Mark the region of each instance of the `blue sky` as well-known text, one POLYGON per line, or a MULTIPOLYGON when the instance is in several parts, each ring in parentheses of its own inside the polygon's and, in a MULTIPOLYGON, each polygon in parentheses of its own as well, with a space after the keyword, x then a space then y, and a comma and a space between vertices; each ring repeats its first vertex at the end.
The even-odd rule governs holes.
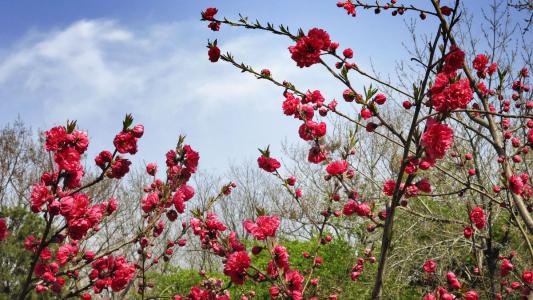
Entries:
MULTIPOLYGON (((118 131, 124 114, 133 113, 137 121, 145 125, 146 133, 140 144, 140 150, 135 162, 161 161, 162 155, 173 146, 179 133, 188 135, 188 142, 201 152, 201 168, 208 171, 224 171, 230 162, 237 163, 258 157, 257 148, 270 144, 275 154, 283 141, 298 142, 297 131, 299 123, 281 115, 281 91, 265 82, 256 80, 225 64, 208 63, 205 46, 207 39, 218 38, 222 51, 230 51, 239 59, 260 69, 268 66, 276 78, 287 79, 302 89, 321 89, 328 100, 341 98, 342 88, 316 67, 301 70, 291 61, 287 49, 290 41, 263 33, 225 27, 218 33, 211 32, 199 19, 200 11, 209 6, 218 6, 221 15, 233 18, 241 13, 255 19, 288 25, 292 29, 318 27, 326 29, 334 41, 354 49, 357 64, 369 68, 371 60, 377 69, 384 74, 392 72, 395 61, 408 58, 400 43, 408 36, 403 20, 409 21, 410 17, 392 18, 388 14, 376 17, 369 11, 360 11, 357 18, 349 17, 331 1, 184 1, 102 1, 0 1, 0 126, 13 121, 19 116, 35 129, 45 129, 58 124, 64 124, 67 119, 77 119, 80 128, 87 130, 91 138, 90 155, 111 147, 114 134, 118 131)), ((432 21, 428 21, 420 28, 422 32, 434 27, 432 21)), ((479 11, 479 1, 469 1, 473 11, 479 11)), ((359 85, 365 81, 354 79, 359 85)))

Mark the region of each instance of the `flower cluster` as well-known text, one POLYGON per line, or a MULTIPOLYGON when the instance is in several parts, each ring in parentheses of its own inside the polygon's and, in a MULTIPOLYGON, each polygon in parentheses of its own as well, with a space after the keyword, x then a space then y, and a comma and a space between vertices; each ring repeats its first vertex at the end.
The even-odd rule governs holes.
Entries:
POLYGON ((261 216, 257 218, 255 224, 250 220, 246 220, 243 222, 243 226, 247 232, 251 234, 258 240, 264 240, 268 237, 274 237, 278 228, 280 224, 280 218, 277 216, 268 217, 270 216, 261 216))
POLYGON ((453 130, 445 124, 438 123, 432 119, 428 119, 426 130, 423 134, 421 138, 421 143, 424 147, 426 155, 424 161, 428 162, 430 166, 434 165, 437 159, 442 159, 445 155, 448 150, 452 145, 453 141, 453 130))
POLYGON ((98 294, 105 289, 110 288, 115 292, 123 290, 126 286, 134 277, 136 273, 136 269, 134 265, 128 263, 124 257, 120 256, 113 257, 112 255, 100 258, 91 263, 92 269, 89 274, 89 278, 94 281, 93 290, 96 294, 98 294))
MULTIPOLYGON (((82 190, 104 179, 104 175, 110 178, 122 178, 129 170, 130 161, 116 154, 135 154, 137 150, 137 142, 144 132, 144 127, 140 125, 132 126, 133 118, 128 114, 123 123, 123 130, 115 136, 113 143, 115 147, 115 152, 102 151, 94 160, 103 173, 92 182, 83 187, 81 181, 85 172, 80 159, 87 149, 89 144, 87 134, 75 129, 75 122, 70 122, 65 126, 57 126, 45 132, 45 149, 53 154, 56 168, 54 172, 43 172, 39 183, 34 184, 31 193, 31 210, 35 213, 45 212, 44 216, 49 227, 57 217, 62 217, 65 225, 50 236, 45 235, 39 239, 31 235, 26 237, 23 246, 37 258, 33 274, 40 280, 35 286, 35 292, 42 293, 50 290, 59 294, 69 278, 78 279, 79 271, 66 271, 60 270, 70 263, 77 263, 81 260, 79 242, 89 237, 100 229, 100 223, 117 210, 117 202, 114 198, 96 203, 86 194, 82 190)), ((103 289, 109 287, 114 291, 122 290, 135 276, 135 266, 126 263, 123 257, 114 258, 110 256, 105 259, 100 259, 93 263, 93 272, 101 272, 90 278, 94 293, 98 293, 103 289), (104 265, 109 265, 106 271, 104 265)), ((88 250, 83 253, 83 258, 88 262, 92 261, 96 255, 88 250)), ((84 294, 83 299, 90 299, 90 294, 84 294)))
MULTIPOLYGON (((55 173, 51 174, 47 173, 43 174, 42 182, 47 186, 55 185, 62 178, 65 188, 71 189, 80 187, 81 183, 81 178, 84 174, 84 169, 80 162, 81 155, 87 150, 89 143, 88 137, 85 132, 74 130, 75 123, 71 123, 68 127, 60 126, 55 127, 45 132, 45 149, 53 154, 57 169, 55 173)), ((32 206, 38 211, 41 209, 41 206, 32 202, 32 206)))
POLYGON ((214 31, 219 31, 221 22, 214 19, 214 18, 217 13, 218 13, 218 9, 212 7, 207 9, 201 13, 202 20, 205 20, 210 21, 208 28, 209 28, 214 31))
POLYGON ((354 4, 349 0, 347 0, 343 2, 337 2, 337 7, 342 8, 345 10, 346 10, 347 14, 352 16, 355 17, 356 15, 356 8, 354 4))
POLYGON ((431 92, 431 106, 438 112, 452 111, 458 109, 465 109, 473 98, 473 93, 469 81, 465 78, 458 79, 454 76, 454 73, 450 74, 446 73, 439 73, 436 77, 434 84, 430 90, 431 92))
POLYGON ((268 156, 262 155, 257 159, 257 160, 259 168, 263 169, 267 172, 273 172, 277 170, 277 169, 281 167, 281 165, 277 159, 268 156))
POLYGON ((327 51, 331 45, 331 41, 329 35, 326 31, 317 28, 313 28, 308 31, 307 35, 300 37, 295 45, 289 47, 292 59, 296 62, 298 67, 309 67, 312 65, 320 62, 320 57, 321 51, 327 51))
POLYGON ((486 223, 485 213, 483 209, 479 207, 476 207, 472 209, 470 213, 470 219, 473 224, 480 230, 481 230, 485 227, 486 223))
POLYGON ((523 173, 519 175, 513 175, 509 177, 508 182, 509 188, 511 192, 515 194, 520 195, 527 199, 531 198, 532 194, 532 189, 531 185, 528 184, 529 176, 527 173, 523 173))

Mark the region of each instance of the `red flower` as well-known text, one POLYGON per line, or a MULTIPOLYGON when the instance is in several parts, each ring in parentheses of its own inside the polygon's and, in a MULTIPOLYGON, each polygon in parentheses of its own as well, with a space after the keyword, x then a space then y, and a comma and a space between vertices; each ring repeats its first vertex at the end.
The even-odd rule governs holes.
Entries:
POLYGON ((343 214, 349 216, 355 213, 359 216, 364 217, 369 215, 371 211, 370 207, 365 203, 358 203, 354 200, 350 200, 344 205, 343 210, 343 214))
POLYGON ((188 201, 194 197, 195 193, 195 192, 194 188, 186 184, 185 184, 181 186, 178 191, 182 193, 184 197, 184 202, 188 201))
POLYGON ((465 295, 465 300, 478 300, 478 294, 474 291, 468 291, 465 295))
POLYGON ((209 28, 213 31, 219 31, 220 29, 220 25, 221 23, 217 21, 214 21, 209 23, 208 28, 209 28))
POLYGON ((122 131, 115 136, 113 143, 119 153, 125 154, 126 153, 135 154, 137 151, 137 142, 138 138, 134 136, 136 135, 131 131, 126 132, 122 131))
POLYGON ((298 199, 302 197, 302 192, 300 188, 297 188, 295 191, 295 197, 298 199))
POLYGON ((426 178, 422 179, 416 183, 417 188, 426 193, 431 193, 432 189, 431 184, 426 178))
POLYGON ((321 29, 314 28, 309 31, 307 35, 300 38, 297 42, 295 46, 290 46, 289 49, 292 58, 297 64, 301 68, 310 66, 319 62, 321 50, 327 51, 331 43, 330 38, 327 32, 321 29))
POLYGON ((353 50, 350 48, 346 48, 345 50, 344 48, 343 55, 344 57, 350 59, 353 57, 353 50))
POLYGON ((448 284, 449 284, 451 288, 456 289, 460 289, 461 285, 460 283, 457 279, 454 273, 452 272, 448 272, 447 274, 447 278, 448 284))
POLYGON ((232 231, 229 236, 228 239, 229 245, 230 245, 232 250, 235 251, 244 251, 246 248, 246 246, 238 240, 236 233, 232 231))
MULTIPOLYGON (((338 104, 336 100, 335 99, 333 100, 327 105, 329 110, 333 111, 337 110, 336 109, 337 104, 338 104)), ((533 145, 533 142, 532 143, 533 145)))
POLYGON ((367 216, 370 214, 371 210, 367 203, 363 203, 365 202, 358 204, 355 208, 355 213, 356 211, 357 215, 362 217, 367 216))
POLYGON ((420 161, 417 159, 411 156, 410 155, 407 159, 406 167, 405 168, 405 172, 408 174, 413 174, 417 172, 420 161))
POLYGON ((470 238, 472 236, 473 232, 473 231, 472 227, 468 227, 470 226, 466 227, 465 226, 463 233, 464 233, 464 237, 466 238, 470 238))
POLYGON ((262 69, 260 73, 262 76, 267 77, 271 77, 271 71, 268 69, 262 69))
MULTIPOLYGON (((144 212, 147 213, 154 209, 158 204, 159 202, 159 197, 157 192, 151 192, 146 198, 141 201, 141 206, 144 212)), ((175 202, 175 195, 173 199, 175 202)))
POLYGON ((372 111, 369 111, 371 110, 364 108, 366 109, 362 109, 360 115, 361 113, 361 117, 366 120, 372 117, 373 115, 372 111))
POLYGON ((441 13, 445 16, 447 16, 451 15, 452 10, 453 11, 450 7, 446 6, 444 6, 440 7, 440 9, 441 13))
POLYGON ((71 147, 66 147, 57 151, 54 156, 54 159, 57 164, 60 170, 64 170, 70 173, 74 173, 81 168, 80 161, 80 153, 71 147))
POLYGON ((100 152, 96 158, 95 157, 95 161, 96 165, 102 168, 104 168, 105 164, 111 162, 113 156, 111 152, 105 150, 101 152, 100 152))
POLYGON ((48 188, 46 187, 47 186, 34 184, 33 187, 31 194, 31 208, 32 212, 37 213, 41 211, 41 207, 47 202, 50 197, 48 188))
POLYGON ((311 120, 313 120, 312 119, 314 115, 314 109, 313 105, 309 104, 298 105, 297 114, 294 116, 304 121, 311 120))
POLYGON ((209 7, 211 8, 207 8, 205 11, 201 12, 201 14, 202 18, 206 20, 212 21, 214 20, 214 16, 217 14, 218 10, 217 8, 209 7))
POLYGON ((3 241, 7 239, 8 235, 7 223, 5 219, 6 218, 0 218, 0 241, 3 241))
POLYGON ((258 159, 258 166, 262 169, 268 172, 273 172, 280 168, 281 164, 276 159, 262 155, 258 159))
POLYGON ((276 245, 273 250, 272 256, 274 262, 277 267, 282 269, 284 270, 288 270, 289 268, 289 256, 287 251, 285 247, 278 245, 276 245))
POLYGON ((357 203, 353 200, 349 200, 343 207, 343 214, 347 216, 349 216, 356 212, 357 203))
POLYGON ((293 186, 295 185, 297 179, 295 178, 297 177, 291 176, 286 180, 286 181, 288 185, 293 186))
POLYGON ((396 182, 395 180, 390 179, 385 182, 383 186, 383 191, 388 197, 393 196, 395 186, 396 182))
POLYGON ((496 63, 492 63, 487 69, 488 74, 491 76, 492 76, 492 75, 497 69, 497 65, 496 63))
MULTIPOLYGON (((185 205, 184 196, 182 192, 178 190, 174 194, 172 200, 177 212, 181 214, 182 213, 184 213, 185 209, 185 205)), ((143 209, 144 211, 144 206, 143 209)))
POLYGON ((268 217, 270 216, 261 216, 256 219, 256 223, 254 223, 250 220, 245 220, 243 223, 245 230, 254 236, 258 240, 263 240, 269 237, 275 237, 276 231, 280 224, 280 218, 277 216, 268 217))
POLYGON ((486 225, 485 214, 482 208, 478 207, 474 207, 470 213, 470 219, 478 229, 482 230, 485 226, 486 225))
POLYGON ((354 18, 356 15, 356 8, 354 4, 349 0, 348 0, 344 2, 337 2, 337 7, 342 8, 343 8, 346 10, 347 14, 352 15, 354 18))
POLYGON ((79 219, 74 219, 68 222, 68 234, 71 239, 75 240, 79 240, 83 238, 87 233, 91 226, 92 225, 89 219, 85 218, 77 218, 79 219))
POLYGON ((426 157, 430 160, 442 159, 445 155, 447 150, 451 147, 453 140, 453 130, 445 124, 436 123, 433 119, 429 119, 427 128, 421 138, 422 144, 425 148, 426 157))
POLYGON ((346 102, 351 102, 356 98, 356 94, 350 89, 345 89, 343 93, 343 97, 346 102))
POLYGON ((277 286, 273 286, 269 288, 269 292, 271 299, 275 299, 279 296, 280 292, 279 288, 277 286))
POLYGON ((78 247, 69 244, 65 244, 61 246, 60 246, 56 253, 56 259, 60 266, 64 266, 68 261, 77 255, 78 251, 78 247))
POLYGON ((345 160, 339 160, 341 161, 336 161, 329 164, 328 165, 326 168, 327 173, 330 175, 339 175, 345 172, 348 168, 348 162, 345 160))
POLYGON ((523 281, 529 284, 532 284, 533 282, 533 272, 531 271, 525 271, 522 273, 522 277, 523 281))
POLYGON ((325 148, 324 147, 315 145, 316 146, 311 147, 308 154, 308 160, 309 162, 317 164, 322 162, 323 161, 327 158, 327 153, 325 148))
POLYGON ((232 282, 241 285, 243 285, 246 274, 246 269, 250 267, 250 258, 246 252, 246 251, 233 252, 228 258, 224 266, 224 274, 230 277, 232 282))
POLYGON ((86 214, 89 203, 89 197, 86 195, 81 193, 77 193, 72 196, 63 197, 60 201, 60 211, 61 215, 65 217, 69 221, 83 216, 86 214))
POLYGON ((148 163, 146 167, 146 171, 149 175, 154 176, 157 172, 157 165, 154 163, 148 163))
POLYGON ((119 156, 117 156, 117 158, 113 161, 111 165, 111 169, 107 171, 106 175, 110 178, 120 179, 121 178, 129 172, 129 167, 131 163, 128 159, 124 159, 119 156))
POLYGON ((61 147, 62 147, 65 142, 67 139, 67 135, 65 127, 61 126, 57 126, 59 127, 54 127, 50 129, 51 130, 45 132, 45 136, 46 140, 45 145, 45 149, 48 151, 56 151, 61 147))
POLYGON ((221 51, 220 50, 217 46, 211 46, 210 48, 209 46, 208 54, 209 60, 214 63, 215 62, 216 62, 219 60, 221 51))
POLYGON ((300 98, 294 97, 294 94, 290 93, 286 92, 288 93, 285 93, 285 98, 286 98, 282 105, 282 107, 284 114, 289 116, 294 115, 297 111, 298 107, 300 104, 300 98))
POLYGON ((428 273, 434 273, 436 269, 437 265, 435 261, 433 260, 428 260, 424 263, 423 267, 424 271, 428 273))
POLYGON ((478 72, 482 72, 485 68, 489 61, 487 56, 483 54, 478 54, 473 61, 473 68, 477 70, 478 72))
POLYGON ((500 266, 500 272, 501 276, 507 276, 511 270, 512 271, 514 268, 514 266, 509 259, 505 258, 504 258, 500 266))
POLYGON ((87 149, 89 144, 87 133, 80 131, 77 130, 72 133, 72 139, 73 139, 72 143, 75 148, 80 154, 84 153, 87 149))
POLYGON ((296 270, 290 270, 285 273, 285 279, 288 290, 287 293, 292 297, 291 299, 295 300, 299 300, 303 299, 302 293, 304 277, 296 270))
POLYGON ((308 91, 305 98, 306 102, 310 102, 316 104, 317 107, 321 107, 323 104, 325 99, 324 98, 319 90, 316 90, 312 91, 308 91))
POLYGON ((218 216, 214 213, 208 213, 205 222, 205 224, 208 230, 223 231, 225 231, 227 228, 223 223, 218 220, 218 216))
POLYGON ((382 105, 385 103, 386 99, 387 99, 385 95, 380 93, 375 96, 373 100, 377 103, 377 104, 382 105))
POLYGON ((448 85, 449 82, 446 74, 441 73, 436 76, 435 84, 431 89, 431 102, 433 107, 439 112, 454 110, 459 108, 464 109, 473 98, 473 93, 468 79, 464 78, 460 79, 457 81, 448 85))
POLYGON ((185 155, 185 165, 189 173, 195 173, 197 169, 200 157, 198 152, 194 151, 190 145, 185 145, 183 148, 185 155))
POLYGON ((455 45, 450 46, 450 51, 445 57, 445 63, 443 68, 443 72, 447 73, 451 73, 462 68, 464 64, 465 53, 455 45))
POLYGON ((108 256, 98 259, 92 263, 93 270, 97 270, 100 275, 101 279, 106 279, 101 281, 102 287, 111 287, 114 292, 122 291, 126 286, 135 276, 136 270, 134 265, 128 264, 125 258, 121 256, 117 256, 116 258, 112 256, 108 256))
POLYGON ((307 121, 299 127, 299 135, 303 140, 308 141, 314 140, 315 138, 319 138, 324 136, 326 133, 326 124, 323 122, 318 123, 311 121, 307 121))
POLYGON ((514 194, 518 194, 518 195, 522 194, 524 186, 524 184, 521 177, 516 175, 512 175, 509 179, 509 187, 514 194))

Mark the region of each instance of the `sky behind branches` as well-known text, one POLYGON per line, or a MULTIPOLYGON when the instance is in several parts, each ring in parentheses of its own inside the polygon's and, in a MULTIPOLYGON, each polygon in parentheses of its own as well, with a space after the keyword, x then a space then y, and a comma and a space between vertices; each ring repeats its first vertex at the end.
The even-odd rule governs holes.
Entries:
MULTIPOLYGON (((19 117, 34 129, 44 129, 76 119, 80 128, 88 131, 91 139, 90 158, 101 150, 111 148, 114 134, 120 130, 121 121, 126 113, 132 113, 138 122, 145 125, 146 133, 139 145, 140 150, 134 162, 162 161, 163 154, 175 145, 178 134, 187 134, 189 143, 201 153, 201 168, 208 171, 225 171, 230 163, 237 163, 258 157, 257 148, 270 144, 274 156, 279 153, 282 140, 300 143, 297 134, 299 123, 281 114, 282 91, 266 82, 257 80, 224 63, 211 64, 207 59, 206 39, 218 39, 222 51, 230 51, 238 60, 254 66, 257 70, 268 67, 276 79, 292 81, 301 90, 320 89, 327 100, 342 99, 343 86, 333 81, 318 65, 301 71, 290 58, 287 47, 292 43, 284 38, 265 33, 222 26, 221 32, 215 33, 206 28, 207 23, 200 22, 200 11, 211 6, 218 7, 220 15, 236 20, 239 12, 253 19, 287 25, 290 29, 319 27, 329 31, 332 40, 354 50, 356 63, 365 70, 373 67, 381 74, 393 74, 395 62, 409 59, 401 43, 410 43, 406 23, 419 19, 416 13, 407 13, 402 17, 391 17, 388 12, 376 17, 371 11, 359 11, 356 19, 348 16, 331 1, 184 1, 108 1, 98 0, 66 1, 0 1, 0 127, 12 122, 19 117)), ((481 7, 487 1, 466 1, 471 12, 479 16, 481 7)), ((430 34, 436 23, 428 19, 418 27, 420 32, 430 34)), ((359 86, 366 82, 356 77, 351 80, 359 86)))

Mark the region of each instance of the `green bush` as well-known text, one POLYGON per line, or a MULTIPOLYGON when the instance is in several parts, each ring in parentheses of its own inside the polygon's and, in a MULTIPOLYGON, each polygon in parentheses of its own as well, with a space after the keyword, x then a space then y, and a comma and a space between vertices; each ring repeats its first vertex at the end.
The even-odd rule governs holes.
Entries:
MULTIPOLYGON (((373 275, 375 271, 375 264, 365 263, 365 270, 357 282, 350 281, 351 268, 357 261, 357 250, 344 240, 334 240, 326 245, 321 246, 319 254, 324 260, 324 264, 319 268, 315 269, 313 278, 319 278, 319 286, 320 293, 316 295, 320 298, 333 294, 338 294, 341 299, 363 299, 368 298, 373 284, 373 275)), ((150 294, 157 295, 172 295, 176 294, 187 295, 190 288, 200 282, 202 278, 196 270, 182 269, 174 269, 166 274, 149 273, 148 278, 156 283, 155 287, 150 294)), ((284 241, 280 243, 288 249, 291 266, 304 272, 309 270, 312 265, 312 259, 303 257, 304 250, 310 252, 316 248, 317 240, 309 241, 284 241)), ((248 280, 243 286, 232 285, 230 289, 232 297, 236 299, 252 290, 256 292, 256 299, 269 299, 268 289, 271 285, 267 282, 257 283, 248 280)), ((263 251, 258 255, 252 257, 252 264, 261 270, 265 269, 270 259, 268 251, 263 251)), ((221 273, 208 273, 208 277, 223 279, 226 285, 229 280, 221 273)), ((315 293, 316 288, 308 287, 309 292, 315 293)), ((247 243, 250 250, 253 243, 247 243)))
POLYGON ((0 299, 13 299, 18 293, 21 283, 25 278, 31 263, 31 253, 25 250, 23 246, 24 239, 28 236, 37 232, 41 232, 44 225, 43 220, 23 207, 13 207, 0 210, 0 215, 9 219, 9 232, 8 239, 0 244, 0 299))

